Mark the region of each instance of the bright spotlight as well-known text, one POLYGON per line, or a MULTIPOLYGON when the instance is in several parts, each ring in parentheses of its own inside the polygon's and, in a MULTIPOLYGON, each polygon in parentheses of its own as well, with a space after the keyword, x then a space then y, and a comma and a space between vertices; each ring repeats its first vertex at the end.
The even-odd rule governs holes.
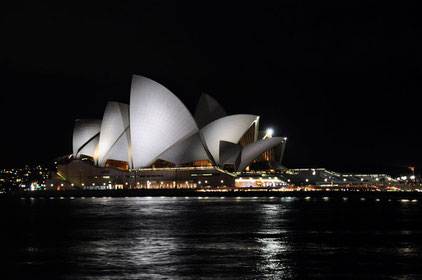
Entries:
POLYGON ((271 137, 273 133, 273 129, 269 128, 266 130, 266 134, 270 135, 271 137))

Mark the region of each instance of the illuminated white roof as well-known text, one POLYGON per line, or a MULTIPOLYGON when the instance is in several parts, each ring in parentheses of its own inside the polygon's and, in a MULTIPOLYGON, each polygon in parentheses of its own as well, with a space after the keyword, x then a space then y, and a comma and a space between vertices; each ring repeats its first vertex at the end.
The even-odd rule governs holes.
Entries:
POLYGON ((203 147, 198 133, 197 133, 189 137, 178 142, 171 147, 159 156, 159 158, 173 163, 177 165, 179 164, 196 161, 208 160, 208 156, 203 147))
POLYGON ((99 134, 96 135, 96 136, 86 143, 87 144, 83 146, 78 153, 77 156, 78 157, 81 155, 86 155, 94 158, 95 162, 97 158, 98 147, 99 139, 99 134))
POLYGON ((130 141, 129 136, 129 105, 115 102, 108 102, 103 117, 99 141, 98 158, 98 165, 103 167, 108 159, 124 161, 129 162, 129 145, 130 141))
POLYGON ((98 142, 99 137, 98 136, 100 131, 101 125, 101 120, 97 119, 76 119, 74 125, 72 147, 73 145, 73 154, 76 158, 80 154, 88 155, 94 157, 96 146, 98 142))
POLYGON ((161 154, 174 144, 180 140, 195 134, 198 130, 197 126, 191 114, 182 102, 172 93, 165 87, 154 81, 144 77, 133 75, 130 100, 130 124, 131 144, 133 167, 136 168, 147 167, 161 154))
MULTIPOLYGON (((198 104, 195 116, 196 121, 185 106, 176 96, 163 86, 156 82, 145 77, 134 75, 132 79, 132 84, 130 98, 130 105, 114 102, 108 102, 103 115, 103 120, 93 119, 76 120, 73 135, 73 153, 76 158, 83 154, 93 157, 96 165, 104 167, 108 159, 128 162, 130 168, 138 168, 149 167, 157 159, 165 160, 179 165, 184 163, 207 160, 218 166, 232 170, 231 165, 234 165, 234 170, 241 171, 262 153, 273 146, 276 161, 281 161, 284 150, 285 138, 276 137, 266 139, 250 144, 243 148, 239 145, 239 141, 252 125, 258 130, 259 117, 255 115, 243 114, 227 116, 223 108, 210 96, 202 94, 198 104)), ((248 131, 248 139, 242 145, 256 140, 256 130, 252 140, 248 131)))
POLYGON ((161 154, 157 157, 160 159, 176 164, 176 165, 180 163, 180 160, 182 156, 185 152, 186 150, 189 146, 192 140, 192 136, 189 137, 181 140, 176 143, 161 154))
POLYGON ((242 149, 241 156, 241 161, 237 171, 241 171, 254 161, 256 158, 269 149, 285 141, 285 138, 281 137, 273 137, 271 138, 267 138, 250 144, 246 146, 242 149))
POLYGON ((243 135, 254 122, 258 122, 259 118, 257 115, 240 114, 238 115, 233 115, 221 118, 214 121, 210 123, 204 127, 200 130, 200 134, 202 142, 212 158, 212 159, 216 165, 219 165, 219 153, 220 141, 224 141, 231 142, 237 144, 243 135))
POLYGON ((180 160, 180 164, 185 163, 196 161, 210 160, 206 151, 201 141, 199 133, 192 135, 192 140, 182 156, 180 160))

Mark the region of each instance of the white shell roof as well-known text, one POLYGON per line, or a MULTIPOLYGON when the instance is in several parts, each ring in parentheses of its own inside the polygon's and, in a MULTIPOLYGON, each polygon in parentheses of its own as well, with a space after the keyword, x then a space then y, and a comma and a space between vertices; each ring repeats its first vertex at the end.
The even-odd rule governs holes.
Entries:
POLYGON ((176 143, 168 149, 161 154, 158 158, 175 164, 179 164, 182 156, 185 152, 189 146, 192 141, 192 136, 189 137, 181 140, 176 143))
POLYGON ((161 154, 174 144, 180 140, 195 134, 198 130, 197 126, 191 114, 182 102, 172 93, 168 89, 156 82, 147 78, 141 76, 133 75, 130 100, 130 122, 131 146, 133 166, 135 168, 147 167, 161 154))
POLYGON ((185 163, 196 161, 210 160, 206 151, 201 141, 199 133, 192 135, 192 140, 182 156, 180 160, 180 164, 185 163))
POLYGON ((179 164, 196 161, 209 160, 208 156, 202 144, 198 133, 197 133, 189 137, 178 142, 171 147, 159 156, 159 158, 173 163, 177 165, 179 164))
POLYGON ((115 102, 108 102, 103 117, 99 141, 98 160, 98 166, 105 166, 107 160, 110 159, 130 162, 129 155, 129 105, 115 102))
POLYGON ((223 108, 210 96, 202 94, 195 115, 198 125, 184 104, 172 93, 162 85, 145 77, 133 75, 130 99, 130 105, 114 102, 108 102, 102 120, 96 119, 80 119, 75 121, 73 136, 73 153, 76 158, 81 154, 92 156, 98 166, 104 166, 108 159, 127 161, 131 168, 137 168, 148 167, 158 158, 178 164, 196 161, 208 160, 219 166, 226 164, 235 164, 236 171, 241 171, 266 150, 282 143, 282 145, 276 147, 277 159, 282 157, 284 149, 285 138, 279 137, 268 138, 248 145, 243 148, 238 145, 240 139, 254 122, 258 128, 259 117, 255 115, 243 114, 227 116, 223 108), (199 131, 198 126, 202 127, 199 131))
POLYGON ((206 149, 209 153, 213 160, 216 165, 219 165, 219 155, 220 141, 224 141, 231 142, 237 144, 242 136, 253 123, 258 121, 259 117, 255 115, 241 114, 224 117, 210 123, 201 129, 200 132, 201 139, 206 149))
POLYGON ((74 124, 72 145, 73 147, 73 154, 76 158, 80 154, 88 155, 93 157, 95 152, 96 145, 99 139, 95 139, 98 135, 100 131, 101 125, 101 119, 77 119, 74 124))
POLYGON ((94 158, 95 161, 97 157, 98 146, 99 140, 99 136, 98 134, 87 143, 83 146, 78 153, 77 156, 78 157, 81 155, 86 155, 94 158))
POLYGON ((242 149, 241 156, 241 161, 237 171, 240 172, 256 159, 259 156, 267 150, 285 141, 285 138, 281 137, 273 137, 271 138, 267 138, 250 144, 246 146, 242 149))

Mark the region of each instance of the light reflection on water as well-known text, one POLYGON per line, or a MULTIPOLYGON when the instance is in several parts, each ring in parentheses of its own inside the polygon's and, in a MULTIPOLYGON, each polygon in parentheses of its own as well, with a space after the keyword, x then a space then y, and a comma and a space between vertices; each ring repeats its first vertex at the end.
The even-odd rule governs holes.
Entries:
POLYGON ((367 200, 363 203, 360 199, 343 202, 343 198, 315 199, 289 197, 279 198, 211 197, 200 199, 196 197, 173 197, 115 198, 105 197, 94 199, 38 199, 10 201, 0 204, 0 211, 5 230, 0 231, 2 240, 8 240, 0 249, 7 258, 6 272, 11 278, 74 279, 315 279, 422 279, 422 270, 420 263, 422 256, 422 211, 420 203, 408 203, 367 200))
MULTIPOLYGON (((256 240, 259 245, 260 261, 257 263, 256 268, 257 272, 264 278, 275 279, 284 279, 293 277, 289 261, 285 259, 286 254, 289 250, 289 242, 287 232, 283 227, 284 215, 291 209, 284 207, 284 204, 262 204, 260 209, 262 214, 262 222, 261 227, 258 232, 259 234, 256 240)), ((290 197, 286 201, 292 201, 290 197)))

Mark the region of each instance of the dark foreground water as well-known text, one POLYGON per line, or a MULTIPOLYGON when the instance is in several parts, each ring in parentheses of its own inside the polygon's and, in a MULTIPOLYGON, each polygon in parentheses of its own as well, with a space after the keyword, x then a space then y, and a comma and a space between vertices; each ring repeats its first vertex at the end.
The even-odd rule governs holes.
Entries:
POLYGON ((381 199, 305 198, 186 198, 157 197, 153 198, 118 198, 32 199, 0 200, 1 243, 0 252, 2 258, 0 274, 0 279, 337 279, 422 279, 422 204, 420 200, 381 199))

